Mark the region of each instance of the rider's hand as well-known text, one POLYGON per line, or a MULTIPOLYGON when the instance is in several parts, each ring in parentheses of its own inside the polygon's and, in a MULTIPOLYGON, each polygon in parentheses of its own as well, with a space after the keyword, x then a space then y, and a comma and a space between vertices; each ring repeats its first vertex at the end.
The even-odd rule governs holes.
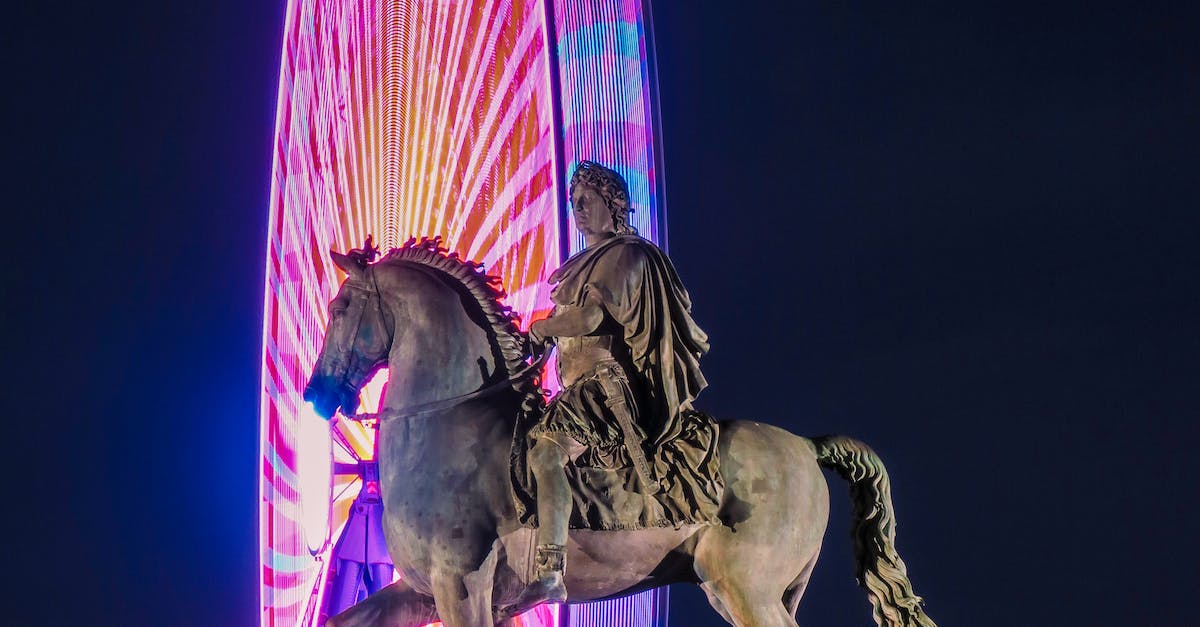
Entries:
POLYGON ((535 349, 535 352, 543 352, 548 344, 548 338, 541 329, 543 320, 539 320, 532 323, 528 331, 528 336, 531 347, 535 349))

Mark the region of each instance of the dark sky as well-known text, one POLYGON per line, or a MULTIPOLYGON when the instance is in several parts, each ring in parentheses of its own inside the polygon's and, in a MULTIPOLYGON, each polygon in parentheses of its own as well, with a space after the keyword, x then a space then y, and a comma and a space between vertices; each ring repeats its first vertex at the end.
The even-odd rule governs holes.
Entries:
MULTIPOLYGON (((1200 272, 1200 16, 1185 3, 788 3, 656 2, 670 250, 714 347, 703 363, 712 384, 700 405, 721 417, 759 419, 805 434, 845 433, 876 448, 892 474, 901 552, 929 613, 943 625, 1162 625, 1195 623, 1198 465, 1192 459, 1200 413, 1200 272)), ((280 3, 42 3, 9 15, 5 29, 8 144, 4 332, 11 532, 4 578, 12 624, 253 625, 257 618, 257 401, 266 208, 283 9, 280 3)), ((870 625, 869 606, 853 581, 845 485, 830 475, 833 512, 823 557, 799 613, 802 625, 870 625)), ((697 589, 673 588, 673 626, 722 625, 697 589)))

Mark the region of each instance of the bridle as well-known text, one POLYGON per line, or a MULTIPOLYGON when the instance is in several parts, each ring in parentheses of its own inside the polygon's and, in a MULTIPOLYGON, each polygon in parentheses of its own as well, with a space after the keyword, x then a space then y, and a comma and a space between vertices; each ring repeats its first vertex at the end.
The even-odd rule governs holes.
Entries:
MULTIPOLYGON (((341 414, 346 418, 356 421, 377 420, 381 422, 397 418, 418 416, 445 410, 476 399, 486 397, 505 389, 539 371, 550 356, 551 350, 546 350, 537 359, 501 380, 475 391, 440 400, 418 404, 398 409, 386 409, 377 413, 341 414)), ((352 353, 368 304, 373 300, 386 319, 390 317, 381 306, 381 297, 375 274, 372 270, 370 282, 349 277, 343 283, 355 292, 345 316, 355 315, 354 330, 349 346, 352 353)), ((350 361, 347 357, 335 370, 339 382, 338 389, 347 393, 344 397, 357 395, 359 390, 351 381, 351 374, 360 375, 362 380, 366 378, 366 372, 350 372, 350 361)), ((387 320, 389 347, 394 337, 394 320, 387 320)), ((353 380, 361 379, 357 375, 353 380)))

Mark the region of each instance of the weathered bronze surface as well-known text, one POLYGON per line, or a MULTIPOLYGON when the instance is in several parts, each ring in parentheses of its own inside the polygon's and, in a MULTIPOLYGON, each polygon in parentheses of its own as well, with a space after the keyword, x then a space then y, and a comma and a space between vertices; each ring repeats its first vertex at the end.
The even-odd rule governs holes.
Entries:
POLYGON ((723 485, 718 471, 717 428, 713 420, 691 409, 691 403, 706 384, 697 361, 708 349, 707 337, 691 318, 688 295, 667 256, 628 226, 629 201, 626 183, 615 171, 585 160, 575 171, 570 188, 574 221, 585 240, 585 250, 569 259, 550 278, 555 309, 549 318, 532 323, 528 332, 535 345, 552 338, 558 345, 558 375, 563 388, 528 431, 520 424, 514 447, 515 491, 523 522, 536 510, 538 531, 537 560, 554 566, 539 567, 535 583, 514 603, 515 609, 567 598, 563 580, 564 562, 555 558, 568 541, 568 526, 601 531, 715 523, 723 485))
POLYGON ((545 599, 593 600, 677 582, 699 583, 718 612, 733 625, 796 625, 793 617, 818 555, 827 520, 828 494, 820 466, 835 470, 850 482, 857 569, 879 624, 930 626, 895 548, 889 481, 880 459, 861 442, 838 436, 804 439, 756 421, 714 422, 690 406, 705 382, 697 363, 708 341, 690 317, 688 297, 665 254, 626 228, 627 194, 606 169, 587 163, 572 181, 573 212, 588 247, 554 274, 556 312, 521 334, 491 278, 431 240, 411 241, 374 264, 370 247, 333 258, 348 276, 332 303, 324 345, 304 396, 323 415, 354 414, 359 389, 380 366, 392 372, 380 414, 379 468, 389 550, 402 579, 329 621, 334 626, 420 625, 438 619, 450 627, 501 625, 517 612, 545 599), (526 359, 552 341, 557 345, 562 392, 546 406, 526 359))

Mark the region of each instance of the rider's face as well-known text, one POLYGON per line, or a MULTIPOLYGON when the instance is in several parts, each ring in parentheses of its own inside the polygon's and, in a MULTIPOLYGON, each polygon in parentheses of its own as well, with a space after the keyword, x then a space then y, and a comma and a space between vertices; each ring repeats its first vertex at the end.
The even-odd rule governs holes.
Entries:
POLYGON ((577 229, 586 237, 612 235, 616 231, 612 215, 604 200, 593 185, 580 184, 575 187, 572 196, 572 209, 577 229))

